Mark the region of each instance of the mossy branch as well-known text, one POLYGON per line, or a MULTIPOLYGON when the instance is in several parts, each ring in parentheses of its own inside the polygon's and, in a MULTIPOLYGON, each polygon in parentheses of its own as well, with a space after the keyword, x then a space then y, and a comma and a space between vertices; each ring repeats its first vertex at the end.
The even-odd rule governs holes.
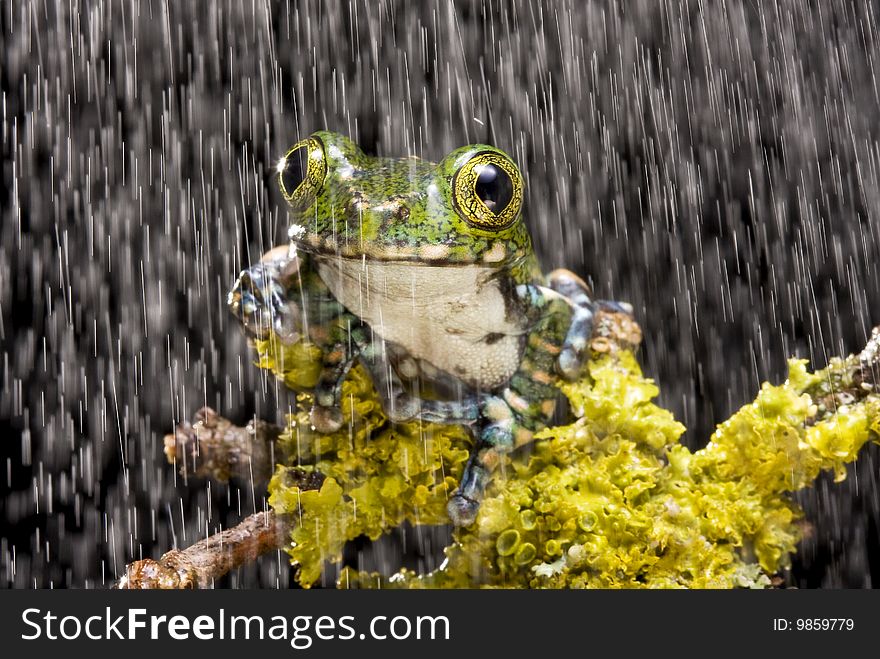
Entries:
MULTIPOLYGON (((393 585, 409 587, 495 585, 544 587, 581 586, 722 586, 769 585, 768 575, 785 566, 800 536, 798 509, 787 493, 809 485, 823 468, 841 472, 866 441, 877 441, 880 415, 880 326, 860 354, 832 360, 826 368, 809 374, 803 361, 791 360, 789 379, 779 386, 764 385, 757 398, 719 426, 706 449, 692 453, 677 442, 683 429, 668 412, 650 403, 657 388, 642 377, 632 353, 642 338, 639 327, 625 314, 598 313, 591 345, 594 357, 584 381, 563 386, 579 418, 574 424, 545 430, 528 463, 516 464, 485 502, 475 527, 457 531, 446 570, 422 577, 403 572, 393 585)), ((169 552, 158 561, 139 561, 128 568, 121 587, 207 588, 219 576, 269 550, 284 547, 300 567, 298 580, 307 587, 317 576, 325 560, 337 560, 347 537, 364 534, 374 538, 407 518, 416 523, 444 523, 445 498, 467 453, 459 447, 453 427, 385 426, 367 377, 355 371, 346 383, 345 412, 355 435, 323 436, 310 431, 305 409, 281 435, 276 427, 258 423, 242 429, 207 409, 165 441, 169 460, 184 454, 182 473, 224 479, 242 474, 243 463, 255 474, 267 474, 266 455, 277 449, 279 464, 315 461, 311 467, 282 467, 269 485, 274 513, 263 513, 185 550, 169 552), (422 453, 430 445, 435 455, 422 465, 422 453)), ((264 367, 297 364, 281 345, 268 340, 257 346, 264 367)), ((374 576, 345 571, 346 586, 377 584, 374 576)), ((294 374, 279 370, 276 375, 286 380, 294 374)))
MULTIPOLYGON (((833 470, 839 480, 866 442, 880 440, 880 398, 875 390, 880 340, 879 328, 861 353, 832 361, 816 374, 808 371, 804 360, 790 360, 789 377, 782 385, 764 384, 755 399, 718 426, 706 448, 693 452, 679 442, 685 427, 653 402, 659 391, 642 373, 632 351, 633 341, 609 341, 601 335, 590 343, 594 353, 582 379, 562 384, 577 420, 539 432, 528 456, 514 456, 489 487, 474 526, 457 529, 443 569, 424 576, 402 571, 391 580, 346 569, 339 581, 342 587, 600 587, 767 587, 788 564, 804 531, 803 515, 791 493, 811 485, 822 470, 833 470)), ((296 415, 279 443, 305 449, 297 458, 324 472, 328 479, 320 491, 304 493, 286 485, 282 467, 269 485, 274 510, 301 515, 287 552, 299 566, 298 579, 305 587, 319 578, 325 561, 339 561, 346 541, 361 534, 373 538, 406 521, 416 524, 444 524, 444 503, 467 455, 451 428, 404 425, 391 429, 384 426, 368 379, 356 372, 346 385, 348 433, 317 437, 309 432, 307 414, 296 415)), ((266 344, 257 347, 268 369, 283 360, 266 344)), ((614 317, 597 322, 615 337, 622 328, 614 317)))

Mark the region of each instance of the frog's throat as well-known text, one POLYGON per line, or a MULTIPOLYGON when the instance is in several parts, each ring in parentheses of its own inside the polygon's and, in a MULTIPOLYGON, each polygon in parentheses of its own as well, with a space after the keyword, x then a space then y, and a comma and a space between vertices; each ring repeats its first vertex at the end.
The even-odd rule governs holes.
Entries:
POLYGON ((317 257, 316 264, 319 276, 339 302, 371 327, 372 331, 384 340, 400 347, 418 363, 427 363, 473 388, 487 390, 500 386, 512 376, 519 364, 528 320, 515 306, 510 305, 509 277, 502 275, 505 270, 480 264, 463 267, 449 267, 444 264, 412 263, 329 257, 317 257))

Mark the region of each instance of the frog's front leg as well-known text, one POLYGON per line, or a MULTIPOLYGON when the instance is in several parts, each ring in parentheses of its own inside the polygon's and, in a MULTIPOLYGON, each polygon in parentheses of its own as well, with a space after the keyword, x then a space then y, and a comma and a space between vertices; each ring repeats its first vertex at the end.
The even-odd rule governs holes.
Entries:
POLYGON ((313 392, 314 396, 314 403, 310 412, 310 423, 321 433, 331 433, 337 431, 342 426, 343 418, 340 405, 342 385, 354 361, 356 355, 349 349, 348 342, 340 341, 323 350, 322 358, 322 369, 313 392))
POLYGON ((457 526, 468 526, 475 520, 485 488, 502 455, 532 441, 536 431, 546 426, 554 414, 558 395, 556 369, 558 358, 568 337, 572 319, 576 317, 575 306, 567 297, 548 288, 532 285, 516 286, 516 295, 523 304, 530 323, 522 358, 518 369, 501 391, 484 397, 480 406, 480 420, 476 429, 476 441, 471 456, 464 469, 458 489, 450 500, 447 508, 451 521, 457 526))
POLYGON ((572 318, 557 361, 558 372, 569 381, 578 377, 588 356, 588 348, 593 326, 594 314, 599 309, 624 313, 631 316, 633 312, 632 306, 627 303, 603 300, 593 300, 590 296, 589 286, 579 277, 567 269, 556 269, 547 276, 547 286, 568 299, 572 305, 572 318))
POLYGON ((291 344, 303 339, 321 349, 321 368, 317 381, 309 390, 314 396, 314 404, 310 413, 310 421, 320 433, 329 433, 338 430, 343 422, 340 406, 342 384, 357 355, 357 346, 348 338, 352 328, 360 325, 361 321, 348 312, 334 297, 310 266, 308 257, 286 247, 280 247, 266 253, 259 264, 245 270, 240 274, 228 296, 228 306, 251 336, 258 339, 266 339, 273 335, 282 343, 291 344))

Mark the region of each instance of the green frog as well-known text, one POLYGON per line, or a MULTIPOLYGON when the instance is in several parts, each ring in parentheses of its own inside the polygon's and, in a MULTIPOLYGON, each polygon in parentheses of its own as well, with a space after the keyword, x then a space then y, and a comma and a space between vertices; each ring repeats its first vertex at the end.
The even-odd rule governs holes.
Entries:
POLYGON ((475 439, 472 454, 447 508, 451 522, 464 527, 474 522, 483 492, 502 454, 531 442, 536 432, 548 424, 556 411, 559 378, 577 378, 587 355, 594 314, 600 307, 632 314, 629 304, 593 300, 584 281, 565 269, 542 274, 522 213, 524 182, 519 168, 507 154, 491 145, 477 144, 457 148, 436 164, 416 157, 392 158, 366 156, 349 138, 322 130, 296 143, 277 164, 278 183, 290 211, 289 244, 268 253, 259 264, 242 272, 229 295, 229 307, 251 335, 264 338, 272 334, 285 343, 304 341, 321 348, 321 369, 314 386, 311 422, 319 432, 335 432, 342 423, 339 403, 343 379, 356 361, 366 367, 391 422, 420 420, 468 426, 475 439))

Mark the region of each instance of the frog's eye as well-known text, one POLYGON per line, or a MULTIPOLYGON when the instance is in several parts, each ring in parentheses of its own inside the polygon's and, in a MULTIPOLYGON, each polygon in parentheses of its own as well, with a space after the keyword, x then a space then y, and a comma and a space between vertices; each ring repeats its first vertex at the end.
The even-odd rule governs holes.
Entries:
POLYGON ((452 181, 453 202, 460 216, 470 224, 480 229, 490 231, 499 231, 508 227, 516 220, 522 203, 523 193, 522 178, 515 164, 501 153, 494 151, 485 151, 476 154, 457 170, 452 181))
POLYGON ((323 146, 317 138, 311 137, 295 144, 278 164, 277 169, 281 190, 286 201, 296 207, 302 208, 310 205, 322 186, 326 172, 326 163, 323 146))

